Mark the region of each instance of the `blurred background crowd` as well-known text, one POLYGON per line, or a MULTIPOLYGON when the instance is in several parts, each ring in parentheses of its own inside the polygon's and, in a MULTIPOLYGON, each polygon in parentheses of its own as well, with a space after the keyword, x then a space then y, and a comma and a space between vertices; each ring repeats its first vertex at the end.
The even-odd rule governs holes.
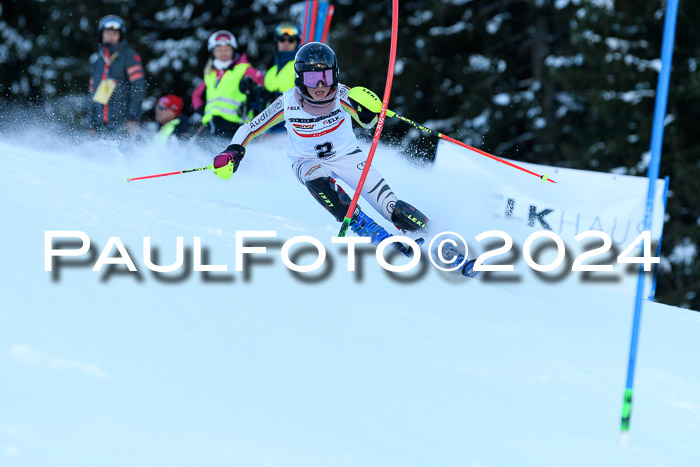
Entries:
MULTIPOLYGON (((404 0, 400 1, 398 49, 390 109, 489 153, 516 160, 563 167, 644 176, 648 164, 652 121, 666 2, 662 0, 643 2, 596 0, 404 0)), ((305 4, 280 0, 93 0, 73 1, 5 0, 0 6, 0 133, 5 138, 22 131, 23 125, 51 123, 75 135, 98 135, 118 131, 130 136, 148 131, 160 138, 225 137, 281 90, 273 84, 298 45, 294 32, 302 17, 305 4), (119 129, 110 128, 109 108, 95 100, 108 60, 114 73, 121 61, 122 76, 105 75, 115 85, 102 84, 119 129), (223 102, 219 83, 236 95, 223 102)), ((695 127, 700 119, 699 33, 700 13, 692 2, 680 2, 660 175, 671 177, 656 300, 700 310, 700 263, 696 258, 700 239, 700 141, 695 127)), ((391 33, 391 1, 337 0, 327 41, 338 54, 344 84, 371 88, 381 96, 386 79, 391 33)), ((407 157, 430 160, 434 155, 437 140, 399 123, 388 121, 383 139, 402 148, 407 157)))

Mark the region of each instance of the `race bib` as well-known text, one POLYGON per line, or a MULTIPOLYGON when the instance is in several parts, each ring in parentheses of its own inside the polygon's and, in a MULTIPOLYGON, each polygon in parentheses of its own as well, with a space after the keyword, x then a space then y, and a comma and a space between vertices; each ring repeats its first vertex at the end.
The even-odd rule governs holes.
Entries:
POLYGON ((116 81, 111 79, 103 79, 100 83, 93 97, 93 101, 103 105, 106 105, 109 101, 116 86, 116 81))

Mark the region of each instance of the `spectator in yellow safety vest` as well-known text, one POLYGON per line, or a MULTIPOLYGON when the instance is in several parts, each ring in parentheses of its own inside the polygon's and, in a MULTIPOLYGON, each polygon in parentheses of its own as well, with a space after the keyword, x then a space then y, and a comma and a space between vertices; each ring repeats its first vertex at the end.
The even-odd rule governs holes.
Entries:
POLYGON ((272 94, 270 97, 270 103, 285 91, 295 86, 294 58, 299 48, 300 42, 300 35, 299 28, 294 23, 288 22, 281 22, 275 29, 274 41, 275 39, 274 65, 269 69, 265 75, 265 89, 272 94))
POLYGON ((203 81, 193 94, 192 103, 195 110, 195 120, 200 114, 202 127, 197 130, 197 134, 208 134, 230 139, 241 124, 250 120, 254 114, 248 107, 248 96, 254 88, 264 86, 264 74, 250 65, 245 54, 238 53, 238 44, 234 35, 230 31, 222 30, 212 34, 208 40, 207 47, 211 55, 205 68, 203 81))
POLYGON ((159 130, 156 136, 156 141, 166 142, 173 136, 179 140, 186 140, 192 137, 193 132, 190 124, 188 120, 184 118, 180 118, 183 106, 183 100, 179 97, 173 94, 169 94, 159 98, 156 105, 155 116, 159 126, 159 130))
MULTIPOLYGON (((249 97, 252 110, 257 114, 263 110, 285 91, 294 87, 296 77, 294 69, 295 56, 300 46, 300 32, 298 26, 291 22, 285 21, 276 26, 274 36, 274 65, 265 73, 264 88, 256 88, 249 97)), ((270 132, 285 132, 284 124, 281 123, 270 129, 270 132)))

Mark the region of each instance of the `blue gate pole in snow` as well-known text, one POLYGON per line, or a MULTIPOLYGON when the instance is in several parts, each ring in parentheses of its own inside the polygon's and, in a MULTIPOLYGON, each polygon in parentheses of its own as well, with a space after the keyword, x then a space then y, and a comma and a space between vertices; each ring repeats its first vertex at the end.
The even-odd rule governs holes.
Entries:
MULTIPOLYGON (((655 301, 656 285, 657 284, 658 272, 660 264, 655 265, 650 294, 649 299, 651 301, 655 301)), ((665 180, 663 200, 664 214, 664 218, 665 216, 667 202, 668 190, 670 179, 667 175, 664 179, 665 180)), ((656 256, 660 258, 661 252, 662 243, 663 235, 663 226, 661 232, 659 239, 657 247, 656 256)))
MULTIPOLYGON (((664 124, 666 113, 674 41, 678 7, 678 0, 668 0, 665 18, 662 46, 661 66, 657 86, 651 144, 651 158, 648 170, 649 185, 644 222, 644 231, 650 230, 653 211, 655 187, 659 172, 663 135, 664 124)), ((640 264, 640 273, 638 279, 629 355, 626 388, 624 392, 621 425, 621 430, 623 437, 623 444, 626 444, 627 434, 629 430, 631 411, 635 367, 642 310, 642 299, 645 275, 640 264)))

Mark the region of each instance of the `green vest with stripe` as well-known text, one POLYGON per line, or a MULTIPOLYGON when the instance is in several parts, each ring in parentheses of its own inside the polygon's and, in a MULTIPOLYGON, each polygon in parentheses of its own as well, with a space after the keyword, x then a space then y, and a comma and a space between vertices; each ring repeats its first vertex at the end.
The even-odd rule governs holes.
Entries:
POLYGON ((156 140, 160 142, 166 142, 173 133, 176 127, 180 124, 180 118, 176 118, 162 126, 156 136, 156 140))
POLYGON ((282 93, 295 86, 294 60, 291 60, 285 64, 279 72, 277 65, 275 65, 269 69, 265 75, 264 82, 265 88, 269 91, 275 93, 275 92, 282 93))
POLYGON ((244 76, 245 72, 251 65, 247 63, 243 63, 235 66, 230 70, 226 71, 216 87, 216 69, 204 76, 206 91, 206 104, 202 124, 206 125, 214 116, 218 116, 230 122, 241 123, 241 108, 246 101, 246 95, 241 92, 239 85, 244 76))

